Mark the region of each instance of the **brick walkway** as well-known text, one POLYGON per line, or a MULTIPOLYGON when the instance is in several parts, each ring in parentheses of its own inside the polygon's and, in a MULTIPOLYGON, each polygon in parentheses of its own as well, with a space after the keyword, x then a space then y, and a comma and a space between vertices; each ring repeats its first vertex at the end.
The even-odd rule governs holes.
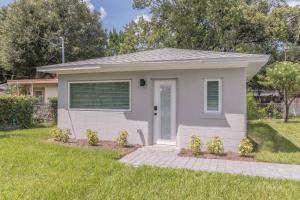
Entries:
POLYGON ((174 147, 170 146, 148 146, 139 149, 136 151, 120 159, 120 162, 131 165, 136 166, 148 165, 153 166, 173 168, 178 168, 195 170, 215 172, 238 174, 254 176, 259 176, 275 178, 284 179, 289 179, 300 180, 300 165, 276 164, 260 162, 256 162, 234 161, 228 160, 206 159, 198 158, 180 157, 177 155, 178 151, 174 147))

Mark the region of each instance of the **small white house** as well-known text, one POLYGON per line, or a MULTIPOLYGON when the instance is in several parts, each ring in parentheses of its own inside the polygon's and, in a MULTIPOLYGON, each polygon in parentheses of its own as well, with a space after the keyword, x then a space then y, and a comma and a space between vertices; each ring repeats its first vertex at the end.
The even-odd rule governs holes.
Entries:
POLYGON ((40 99, 40 103, 43 104, 48 104, 48 99, 51 97, 57 97, 58 93, 58 79, 23 79, 19 80, 8 80, 7 83, 9 87, 15 86, 17 90, 17 95, 21 95, 20 87, 24 87, 26 91, 28 91, 25 95, 35 96, 36 97, 40 99))
POLYGON ((225 151, 235 151, 241 139, 245 137, 247 128, 246 101, 246 83, 258 72, 261 67, 267 63, 269 56, 262 55, 216 52, 165 48, 122 55, 40 67, 36 70, 40 72, 58 73, 58 126, 62 128, 69 128, 74 138, 85 138, 86 129, 92 129, 98 132, 100 138, 104 140, 114 140, 122 129, 129 132, 129 142, 146 145, 162 144, 175 145, 179 148, 187 148, 191 135, 198 135, 205 143, 214 136, 220 136, 224 143, 225 151))

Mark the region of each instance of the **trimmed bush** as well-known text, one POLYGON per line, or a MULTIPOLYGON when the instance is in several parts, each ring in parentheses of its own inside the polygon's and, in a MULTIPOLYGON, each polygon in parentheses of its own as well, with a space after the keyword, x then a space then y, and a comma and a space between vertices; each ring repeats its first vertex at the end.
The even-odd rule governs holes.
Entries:
POLYGON ((29 128, 32 126, 33 122, 32 118, 34 110, 34 104, 37 103, 37 99, 35 97, 27 96, 16 96, 8 95, 6 96, 0 96, 0 128, 11 127, 29 128))
POLYGON ((96 145, 99 141, 99 137, 98 139, 97 132, 95 131, 90 130, 92 129, 87 129, 86 133, 87 139, 88 144, 91 145, 96 145))
POLYGON ((67 143, 69 140, 70 131, 69 129, 65 129, 55 128, 50 130, 50 134, 54 139, 55 141, 64 142, 62 143, 67 143))
POLYGON ((48 107, 47 109, 52 119, 56 124, 57 122, 57 109, 58 101, 57 97, 49 97, 48 99, 49 105, 48 103, 48 107))
POLYGON ((190 148, 194 156, 195 155, 199 155, 201 151, 201 141, 199 137, 193 135, 192 137, 191 135, 190 144, 190 148))
POLYGON ((208 152, 212 154, 216 154, 219 155, 224 153, 224 146, 221 140, 217 135, 216 137, 215 137, 207 144, 208 152))
POLYGON ((238 147, 238 153, 243 156, 250 155, 248 154, 252 153, 254 148, 253 149, 253 144, 251 142, 248 138, 243 138, 240 142, 239 146, 238 147))
POLYGON ((119 134, 118 139, 117 137, 117 142, 119 145, 125 147, 123 146, 127 146, 128 142, 128 132, 126 131, 121 131, 119 134))
POLYGON ((259 108, 256 101, 254 97, 254 95, 252 91, 248 91, 247 94, 247 118, 250 120, 266 118, 267 116, 266 110, 263 108, 259 108))

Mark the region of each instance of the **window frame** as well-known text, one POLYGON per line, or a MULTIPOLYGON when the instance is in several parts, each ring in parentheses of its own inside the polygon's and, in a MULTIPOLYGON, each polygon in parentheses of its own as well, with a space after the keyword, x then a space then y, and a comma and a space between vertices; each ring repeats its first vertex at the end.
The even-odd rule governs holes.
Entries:
POLYGON ((222 92, 223 94, 222 87, 222 79, 220 78, 216 79, 205 79, 204 82, 204 109, 205 113, 217 114, 221 114, 222 112, 222 92), (218 87, 219 92, 218 97, 218 110, 214 111, 212 110, 208 110, 207 99, 207 91, 208 87, 207 89, 208 84, 206 84, 210 81, 218 81, 219 86, 218 87))
POLYGON ((99 111, 116 112, 131 112, 132 101, 131 92, 131 80, 102 80, 100 81, 72 81, 68 82, 68 110, 74 111, 78 110, 76 111, 99 111), (70 103, 71 92, 70 88, 71 84, 76 83, 115 83, 117 82, 128 82, 129 84, 129 109, 109 109, 91 108, 71 108, 71 101, 70 103))
POLYGON ((33 89, 33 94, 31 95, 37 98, 40 98, 34 94, 36 93, 34 92, 40 92, 43 94, 39 97, 41 97, 41 101, 38 103, 43 104, 45 104, 45 91, 42 89, 33 89))

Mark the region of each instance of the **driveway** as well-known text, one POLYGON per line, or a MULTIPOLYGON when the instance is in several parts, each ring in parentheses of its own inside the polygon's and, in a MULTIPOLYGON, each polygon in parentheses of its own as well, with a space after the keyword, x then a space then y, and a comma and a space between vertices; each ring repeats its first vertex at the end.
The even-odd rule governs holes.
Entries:
POLYGON ((208 159, 198 158, 182 157, 178 156, 178 150, 173 146, 162 146, 148 146, 141 148, 134 152, 127 155, 120 160, 120 162, 131 165, 136 166, 140 166, 147 165, 160 167, 167 168, 174 168, 187 169, 199 171, 219 172, 224 173, 238 174, 254 176, 271 177, 269 178, 287 179, 300 180, 300 165, 277 164, 261 162, 257 162, 235 161, 228 160, 208 159))

